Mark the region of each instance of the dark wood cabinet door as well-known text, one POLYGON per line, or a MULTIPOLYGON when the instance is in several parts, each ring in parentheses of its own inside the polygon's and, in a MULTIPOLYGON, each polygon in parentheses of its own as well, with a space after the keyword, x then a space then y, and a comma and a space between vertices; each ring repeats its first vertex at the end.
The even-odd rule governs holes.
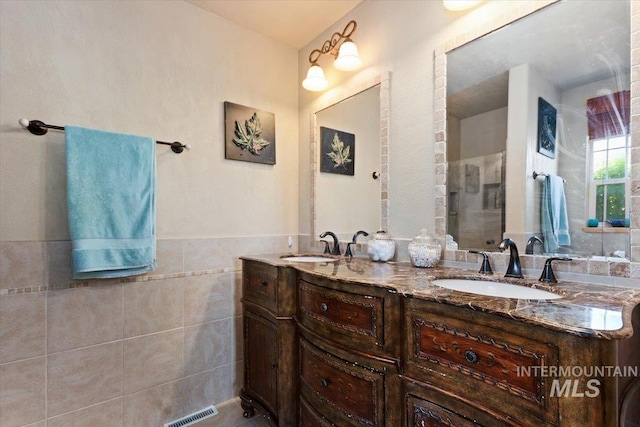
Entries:
POLYGON ((262 316, 249 310, 245 310, 244 317, 245 363, 245 388, 244 392, 259 400, 271 413, 277 420, 278 398, 278 350, 279 334, 277 326, 262 316))

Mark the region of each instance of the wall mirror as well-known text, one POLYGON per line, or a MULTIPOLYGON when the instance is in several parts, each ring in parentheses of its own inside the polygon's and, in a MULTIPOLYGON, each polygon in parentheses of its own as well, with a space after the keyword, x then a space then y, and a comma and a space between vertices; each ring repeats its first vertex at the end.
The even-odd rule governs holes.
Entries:
POLYGON ((312 245, 318 244, 319 234, 325 231, 332 231, 343 241, 351 241, 352 236, 360 229, 374 234, 378 229, 387 227, 388 169, 387 151, 388 137, 388 106, 389 78, 387 73, 360 84, 354 85, 315 104, 311 115, 312 135, 311 148, 312 162, 311 193, 311 237, 312 245))
POLYGON ((603 256, 629 258, 631 141, 629 133, 630 109, 630 5, 628 1, 590 2, 587 8, 582 2, 563 1, 551 4, 512 23, 446 53, 446 156, 448 164, 446 175, 446 231, 458 244, 459 249, 494 250, 504 236, 514 239, 523 253, 527 247, 537 254, 563 254, 575 257, 603 256))

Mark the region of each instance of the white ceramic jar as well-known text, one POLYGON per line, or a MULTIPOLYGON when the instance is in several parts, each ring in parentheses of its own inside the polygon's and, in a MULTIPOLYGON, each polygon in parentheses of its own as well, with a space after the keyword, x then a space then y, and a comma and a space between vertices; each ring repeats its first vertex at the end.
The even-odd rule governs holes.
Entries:
POLYGON ((379 230, 367 243, 367 253, 372 261, 376 261, 385 262, 390 260, 395 256, 396 245, 395 241, 383 230, 379 230))
POLYGON ((426 229, 421 229, 421 236, 416 236, 408 246, 408 251, 410 256, 411 264, 416 267, 429 268, 435 267, 439 262, 441 255, 441 245, 432 237, 428 235, 426 229))

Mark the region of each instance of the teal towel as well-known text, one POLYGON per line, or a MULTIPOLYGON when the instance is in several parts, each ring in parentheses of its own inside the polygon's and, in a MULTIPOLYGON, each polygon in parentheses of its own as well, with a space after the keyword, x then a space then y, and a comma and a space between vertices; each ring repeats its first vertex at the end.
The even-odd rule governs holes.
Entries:
POLYGON ((66 143, 68 220, 72 245, 73 279, 122 277, 140 274, 156 268, 155 207, 156 176, 155 141, 149 138, 69 126, 65 126, 66 143))
POLYGON ((541 226, 544 239, 545 252, 551 253, 556 251, 560 246, 569 246, 571 242, 569 231, 569 225, 563 179, 557 176, 548 174, 544 180, 541 204, 541 226))

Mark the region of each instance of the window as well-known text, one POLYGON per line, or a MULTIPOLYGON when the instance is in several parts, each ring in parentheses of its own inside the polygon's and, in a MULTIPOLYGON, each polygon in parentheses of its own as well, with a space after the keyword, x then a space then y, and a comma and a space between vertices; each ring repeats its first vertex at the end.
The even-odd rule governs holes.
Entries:
POLYGON ((590 202, 592 198, 594 203, 590 203, 590 218, 596 218, 601 222, 616 219, 623 219, 627 217, 626 210, 630 195, 630 164, 629 159, 630 153, 629 134, 590 141, 591 151, 591 157, 590 202))
POLYGON ((630 151, 629 120, 629 92, 625 91, 588 100, 587 105, 588 109, 590 166, 589 183, 589 218, 596 218, 601 222, 609 220, 623 220, 628 217, 627 209, 630 201, 630 151))

